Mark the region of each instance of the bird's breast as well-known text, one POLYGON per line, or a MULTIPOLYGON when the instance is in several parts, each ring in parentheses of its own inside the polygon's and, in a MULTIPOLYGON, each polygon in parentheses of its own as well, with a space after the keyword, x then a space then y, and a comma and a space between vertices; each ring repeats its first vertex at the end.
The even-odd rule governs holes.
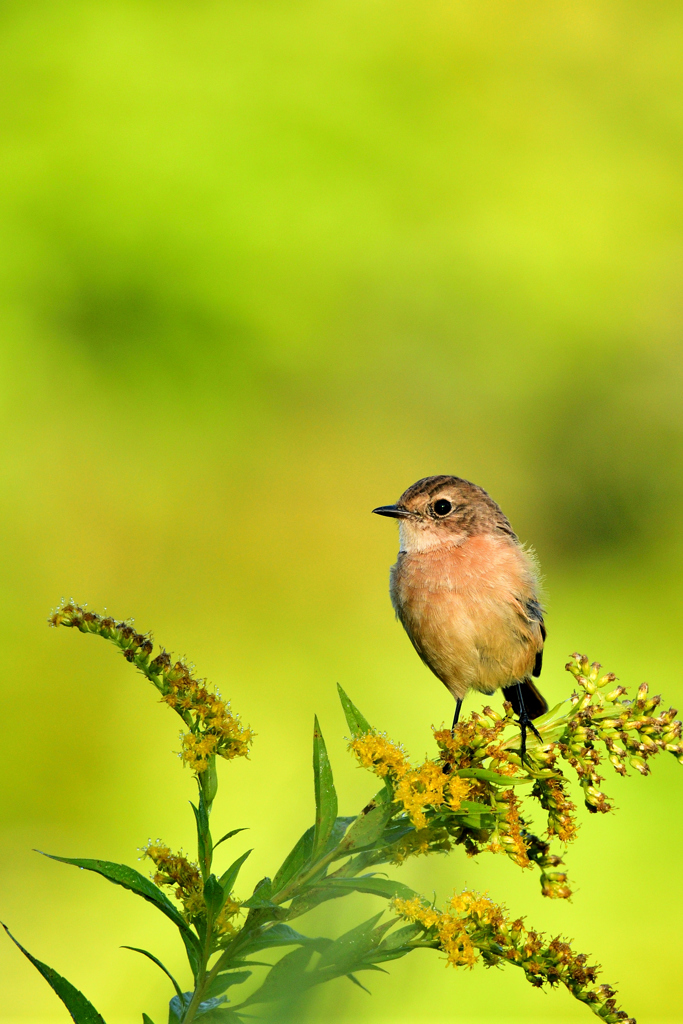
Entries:
POLYGON ((536 595, 533 566, 525 552, 514 542, 491 535, 475 535, 459 545, 443 544, 427 551, 400 554, 391 574, 391 599, 397 614, 421 657, 457 696, 471 686, 489 693, 530 671, 537 644, 532 630, 525 625, 523 601, 536 595))

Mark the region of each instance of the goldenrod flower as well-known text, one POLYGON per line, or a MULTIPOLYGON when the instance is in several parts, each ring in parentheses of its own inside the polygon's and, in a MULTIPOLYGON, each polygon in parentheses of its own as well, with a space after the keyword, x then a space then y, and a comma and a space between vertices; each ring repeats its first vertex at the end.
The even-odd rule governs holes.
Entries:
POLYGON ((182 760, 199 774, 207 770, 212 757, 219 756, 228 759, 248 755, 253 735, 229 709, 229 704, 206 687, 205 682, 194 677, 191 667, 181 659, 172 664, 170 655, 162 648, 155 658, 150 661, 153 644, 150 636, 137 633, 129 622, 116 622, 113 618, 100 616, 70 601, 61 606, 50 618, 50 625, 76 627, 82 632, 100 635, 116 644, 127 660, 135 665, 161 692, 161 700, 178 713, 190 731, 183 736, 182 760))
POLYGON ((399 778, 408 770, 410 766, 403 748, 389 740, 386 735, 371 731, 353 739, 349 744, 349 748, 355 753, 361 765, 372 770, 381 778, 388 776, 399 778))
POLYGON ((472 967, 479 955, 489 967, 505 961, 522 968, 533 986, 564 984, 576 998, 588 1004, 593 1012, 607 1022, 622 1021, 626 1024, 634 1024, 623 1012, 616 1009, 615 994, 611 986, 595 984, 599 967, 587 964, 587 956, 575 954, 569 945, 558 937, 547 943, 541 934, 525 928, 521 919, 510 921, 505 909, 492 901, 487 895, 466 890, 451 897, 445 912, 438 911, 419 897, 407 900, 397 899, 392 901, 393 908, 401 918, 421 926, 426 940, 430 940, 446 954, 447 964, 472 967))
POLYGON ((368 768, 392 784, 394 799, 404 807, 416 829, 424 830, 427 823, 426 810, 446 804, 453 810, 457 810, 469 791, 469 783, 463 779, 445 774, 441 763, 427 760, 420 766, 412 768, 404 749, 387 738, 385 734, 370 731, 351 740, 349 747, 356 755, 361 765, 368 768))
POLYGON ((159 841, 155 842, 150 841, 142 853, 152 860, 157 870, 153 878, 156 885, 174 887, 174 895, 182 903, 186 918, 190 921, 204 915, 206 910, 203 894, 203 885, 198 866, 186 858, 182 853, 174 854, 169 847, 159 841))

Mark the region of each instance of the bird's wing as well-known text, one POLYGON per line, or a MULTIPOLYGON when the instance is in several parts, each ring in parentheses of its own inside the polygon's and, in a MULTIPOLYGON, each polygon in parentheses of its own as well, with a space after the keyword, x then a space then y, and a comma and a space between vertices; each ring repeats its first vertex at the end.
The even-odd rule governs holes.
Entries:
POLYGON ((526 614, 529 621, 538 623, 542 641, 540 646, 536 653, 535 663, 532 672, 533 677, 539 677, 542 669, 543 653, 543 647, 547 633, 543 616, 543 610, 539 602, 535 599, 529 599, 524 602, 526 614))

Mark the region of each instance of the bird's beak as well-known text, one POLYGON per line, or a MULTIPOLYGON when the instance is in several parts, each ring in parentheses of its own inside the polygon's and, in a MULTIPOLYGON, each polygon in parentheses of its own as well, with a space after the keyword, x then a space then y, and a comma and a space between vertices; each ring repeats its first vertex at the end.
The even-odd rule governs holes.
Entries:
POLYGON ((378 507, 372 510, 372 513, 394 518, 406 518, 411 517, 412 513, 400 505, 388 505, 378 507))

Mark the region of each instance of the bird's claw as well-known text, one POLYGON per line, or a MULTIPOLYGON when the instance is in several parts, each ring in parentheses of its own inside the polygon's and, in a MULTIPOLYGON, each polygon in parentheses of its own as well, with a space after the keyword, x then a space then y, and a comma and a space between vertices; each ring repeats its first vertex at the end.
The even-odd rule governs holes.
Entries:
POLYGON ((521 739, 521 760, 523 764, 526 757, 526 745, 527 729, 530 729, 538 740, 542 742, 542 737, 530 718, 525 714, 521 714, 518 719, 518 723, 520 727, 521 739))

